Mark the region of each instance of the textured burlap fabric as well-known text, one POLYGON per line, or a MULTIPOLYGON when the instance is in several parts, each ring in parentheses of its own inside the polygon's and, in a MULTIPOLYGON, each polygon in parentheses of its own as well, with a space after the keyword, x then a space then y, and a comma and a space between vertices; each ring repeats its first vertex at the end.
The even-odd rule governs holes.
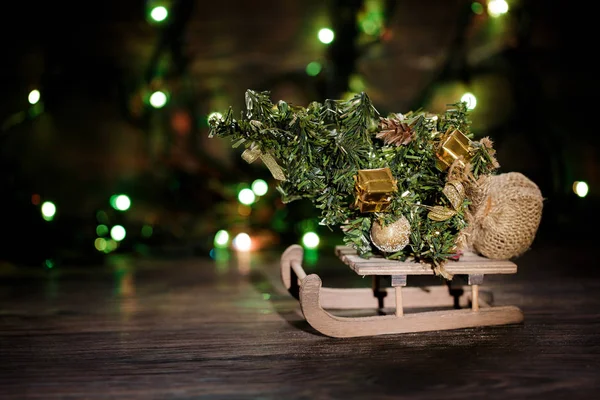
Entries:
POLYGON ((478 181, 467 188, 467 195, 472 201, 468 218, 469 226, 465 234, 467 248, 491 259, 509 259, 520 255, 530 247, 535 237, 541 218, 543 203, 543 197, 537 185, 522 174, 513 172, 498 175, 481 177, 478 181))

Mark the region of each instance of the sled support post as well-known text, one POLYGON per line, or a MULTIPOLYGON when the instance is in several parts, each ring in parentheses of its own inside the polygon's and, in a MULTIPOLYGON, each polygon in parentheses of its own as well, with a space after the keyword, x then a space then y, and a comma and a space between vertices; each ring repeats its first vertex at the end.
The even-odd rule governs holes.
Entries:
POLYGON ((372 288, 374 297, 377 299, 378 309, 381 313, 384 308, 385 298, 387 295, 387 291, 381 287, 381 276, 373 275, 372 278, 372 288))
POLYGON ((401 317, 404 315, 403 306, 402 287, 405 286, 407 282, 406 275, 391 275, 391 284, 395 289, 395 297, 396 307, 395 314, 397 317, 401 317))
POLYGON ((471 285, 472 291, 472 311, 476 312, 479 311, 479 286, 483 283, 483 279, 484 275, 482 274, 469 274, 468 277, 468 284, 471 285))

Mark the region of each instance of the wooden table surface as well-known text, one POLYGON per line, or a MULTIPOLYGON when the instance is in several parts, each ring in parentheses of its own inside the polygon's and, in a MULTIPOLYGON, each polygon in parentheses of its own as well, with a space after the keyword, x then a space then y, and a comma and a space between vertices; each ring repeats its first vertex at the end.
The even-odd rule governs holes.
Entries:
MULTIPOLYGON (((588 264, 588 258, 555 246, 538 246, 517 260, 519 271, 516 275, 487 277, 482 288, 494 289, 495 303, 520 306, 526 315, 522 325, 348 339, 335 339, 322 336, 310 328, 298 312, 298 303, 284 292, 278 278, 278 254, 273 252, 216 262, 210 259, 143 259, 116 257, 102 267, 64 267, 46 271, 2 265, 0 271, 0 397, 4 399, 105 399, 169 398, 178 399, 390 399, 541 398, 596 399, 600 388, 600 274, 588 264)), ((324 254, 308 272, 318 271, 325 285, 337 287, 369 286, 369 280, 358 277, 331 255, 324 254)))

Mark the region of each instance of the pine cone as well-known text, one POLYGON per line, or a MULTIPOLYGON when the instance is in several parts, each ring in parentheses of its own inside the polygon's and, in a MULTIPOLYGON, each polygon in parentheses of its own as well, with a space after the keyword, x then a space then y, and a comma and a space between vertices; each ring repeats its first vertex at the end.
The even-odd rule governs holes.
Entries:
POLYGON ((411 126, 403 122, 405 118, 402 114, 396 114, 397 118, 380 118, 380 132, 376 134, 376 138, 383 140, 385 144, 398 146, 408 144, 412 139, 414 132, 411 126))

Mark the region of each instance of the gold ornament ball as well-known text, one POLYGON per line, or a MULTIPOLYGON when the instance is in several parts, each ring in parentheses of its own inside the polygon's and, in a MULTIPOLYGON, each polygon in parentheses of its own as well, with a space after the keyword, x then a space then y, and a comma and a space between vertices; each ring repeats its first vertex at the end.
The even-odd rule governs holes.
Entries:
POLYGON ((411 229, 410 224, 406 217, 402 216, 401 218, 394 222, 383 227, 377 220, 372 225, 370 234, 372 243, 380 250, 384 252, 389 253, 400 251, 409 244, 410 235, 411 229))

